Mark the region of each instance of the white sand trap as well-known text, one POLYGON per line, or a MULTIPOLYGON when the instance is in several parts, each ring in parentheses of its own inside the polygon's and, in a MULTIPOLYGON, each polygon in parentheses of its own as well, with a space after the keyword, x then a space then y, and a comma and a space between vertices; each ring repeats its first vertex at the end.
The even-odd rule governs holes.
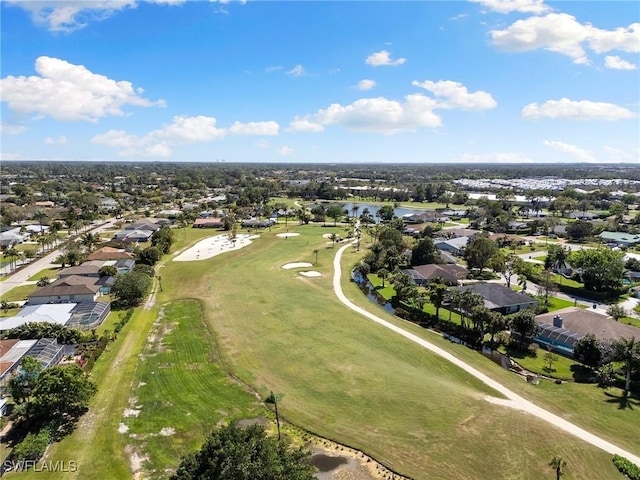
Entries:
POLYGON ((123 416, 126 417, 138 417, 141 411, 137 409, 125 409, 123 413, 123 416))
POLYGON ((312 264, 307 262, 297 262, 293 263, 289 263, 282 266, 283 269, 287 269, 302 268, 307 268, 312 266, 312 264))
POLYGON ((234 240, 230 239, 226 233, 201 240, 197 244, 182 252, 172 259, 175 261, 191 261, 208 259, 225 252, 238 250, 252 243, 252 240, 261 237, 259 235, 237 234, 234 240))
POLYGON ((326 233, 321 236, 324 238, 331 238, 332 234, 333 233, 326 233))
POLYGON ((316 271, 303 271, 298 273, 300 273, 300 275, 307 277, 319 277, 323 275, 320 272, 316 271))
POLYGON ((282 233, 275 235, 278 237, 283 238, 299 236, 300 235, 299 233, 295 233, 291 232, 292 233, 282 233))
POLYGON ((122 423, 120 423, 118 428, 118 432, 122 434, 125 433, 127 433, 129 431, 129 427, 126 425, 122 423))
POLYGON ((162 436, 170 436, 174 434, 175 434, 175 429, 171 427, 165 427, 161 429, 162 430, 158 433, 162 436))

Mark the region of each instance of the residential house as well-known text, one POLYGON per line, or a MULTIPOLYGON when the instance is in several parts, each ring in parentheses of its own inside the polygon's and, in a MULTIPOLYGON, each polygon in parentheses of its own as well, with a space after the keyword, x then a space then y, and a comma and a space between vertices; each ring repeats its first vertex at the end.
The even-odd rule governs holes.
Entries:
POLYGON ((587 334, 592 334, 599 340, 607 342, 631 337, 640 338, 640 328, 618 322, 608 317, 593 311, 576 307, 567 307, 567 308, 535 316, 538 329, 535 341, 541 345, 555 350, 561 353, 572 355, 575 342, 587 334))
POLYGON ((43 322, 62 325, 66 325, 71 318, 73 309, 76 307, 77 303, 59 303, 57 304, 43 304, 27 305, 14 316, 10 317, 0 318, 0 333, 23 325, 27 323, 36 322, 43 322))
POLYGON ((74 267, 68 267, 61 270, 58 275, 59 278, 63 278, 73 276, 87 277, 96 279, 100 277, 99 269, 104 265, 104 262, 97 260, 93 260, 74 267))
POLYGON ((425 265, 414 266, 410 269, 401 270, 410 276, 416 285, 425 286, 437 280, 439 280, 447 285, 457 285, 459 281, 467 277, 469 270, 462 266, 454 264, 429 264, 425 265))
POLYGON ((8 339, 6 340, 0 340, 0 385, 4 390, 5 383, 11 373, 19 366, 22 359, 39 340, 28 340, 8 339))
POLYGON ((222 218, 216 217, 210 217, 208 218, 199 218, 195 219, 192 228, 224 228, 224 222, 222 218))
POLYGON ((112 240, 121 242, 126 244, 135 243, 142 243, 150 241, 154 231, 145 229, 143 230, 132 230, 126 229, 123 231, 116 232, 113 237, 112 240))
POLYGON ((2 231, 0 231, 0 247, 6 247, 22 243, 27 240, 29 236, 29 232, 21 232, 22 227, 4 227, 2 231))
POLYGON ((254 218, 243 221, 241 225, 243 229, 244 228, 266 228, 272 226, 275 222, 271 219, 259 219, 254 218))
POLYGON ((111 247, 103 247, 91 253, 87 258, 88 261, 99 260, 107 261, 109 260, 132 259, 134 258, 133 254, 129 253, 124 250, 111 247))
POLYGON ((76 275, 72 275, 64 278, 60 278, 54 282, 44 287, 40 288, 28 296, 28 304, 35 305, 50 303, 71 303, 96 302, 99 295, 100 286, 95 284, 97 278, 76 275))
POLYGON ((55 203, 52 201, 36 201, 35 203, 34 201, 34 206, 41 208, 51 208, 55 207, 55 203))
POLYGON ((599 217, 598 216, 598 215, 592 212, 582 211, 572 211, 565 215, 567 218, 585 220, 592 220, 599 217))
POLYGON ((434 244, 439 250, 447 252, 457 256, 462 256, 467 245, 469 241, 469 237, 458 237, 454 238, 446 239, 440 238, 434 240, 434 244))
POLYGON ((115 199, 111 198, 101 198, 99 208, 110 212, 113 211, 117 209, 119 205, 117 201, 115 199))
POLYGON ((493 311, 497 311, 503 314, 510 314, 531 307, 535 307, 538 303, 536 299, 529 296, 514 291, 507 287, 497 283, 482 283, 473 284, 456 287, 458 291, 463 291, 470 290, 482 296, 486 307, 493 311))
POLYGON ((445 222, 449 220, 446 216, 436 211, 425 211, 425 212, 409 214, 403 215, 402 220, 406 223, 416 224, 425 223, 434 223, 445 222))
POLYGON ((599 236, 603 240, 608 243, 614 244, 621 247, 625 247, 634 246, 640 244, 640 235, 633 234, 622 232, 603 231, 599 236))

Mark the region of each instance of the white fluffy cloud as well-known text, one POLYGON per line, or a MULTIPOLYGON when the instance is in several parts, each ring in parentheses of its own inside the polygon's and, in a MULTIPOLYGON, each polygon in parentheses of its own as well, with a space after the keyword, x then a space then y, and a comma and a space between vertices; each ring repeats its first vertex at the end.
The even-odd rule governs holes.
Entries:
POLYGON ((309 116, 302 118, 296 116, 290 124, 288 128, 289 131, 298 132, 320 132, 324 130, 324 126, 316 122, 310 121, 309 116))
POLYGON ((145 107, 166 105, 163 100, 151 101, 142 97, 143 89, 135 89, 130 82, 113 80, 103 75, 93 73, 81 65, 75 65, 60 59, 42 56, 36 59, 35 70, 41 76, 8 76, 0 80, 0 89, 2 93, 2 100, 8 103, 9 108, 20 113, 34 113, 65 121, 84 121, 95 122, 100 118, 108 116, 123 116, 122 106, 128 105, 145 107))
POLYGON ((18 135, 24 132, 27 129, 24 125, 17 123, 1 121, 0 124, 0 133, 8 135, 18 135))
POLYGON ((336 103, 315 113, 310 119, 311 123, 319 124, 324 126, 333 125, 341 125, 356 131, 390 134, 408 131, 414 131, 422 127, 439 127, 442 123, 440 117, 432 111, 436 106, 436 101, 426 96, 418 94, 405 96, 403 103, 382 97, 360 99, 349 105, 344 106, 336 103))
POLYGON ((47 145, 63 145, 68 143, 68 140, 66 136, 62 135, 61 137, 55 138, 51 137, 47 137, 44 142, 47 145))
POLYGON ((402 132, 413 132, 421 128, 436 128, 442 125, 441 117, 434 111, 442 109, 484 110, 494 108, 497 104, 489 93, 482 91, 469 93, 466 87, 459 82, 449 81, 426 81, 421 82, 413 81, 413 85, 427 90, 434 94, 434 98, 421 94, 409 94, 401 101, 380 97, 359 99, 349 105, 333 104, 312 114, 301 117, 296 116, 289 126, 288 131, 320 132, 328 125, 340 125, 355 131, 391 134, 402 132))
POLYGON ((567 154, 577 161, 588 162, 595 162, 596 159, 592 152, 574 145, 558 141, 544 140, 543 145, 560 151, 567 154))
POLYGON ((602 53, 617 49, 628 52, 640 52, 640 23, 635 23, 627 27, 621 27, 614 30, 604 30, 594 27, 589 24, 582 24, 571 15, 563 13, 551 13, 544 16, 538 16, 516 21, 505 29, 499 30, 492 30, 490 33, 493 44, 501 50, 513 52, 522 52, 543 49, 555 52, 570 57, 575 63, 588 65, 589 61, 584 46, 588 45, 595 53, 602 53))
POLYGON ((612 69, 623 70, 636 70, 637 66, 634 64, 627 61, 623 59, 618 56, 605 56, 605 64, 606 68, 612 69))
POLYGON ((427 80, 422 82, 413 81, 412 85, 425 89, 433 93, 438 100, 438 108, 442 108, 451 109, 458 108, 466 110, 482 110, 495 108, 497 104, 492 95, 484 91, 477 91, 473 93, 469 93, 467 89, 463 84, 453 81, 433 81, 427 80))
POLYGON ((298 77, 302 76, 306 74, 306 72, 303 66, 299 64, 295 66, 290 70, 286 72, 289 75, 293 76, 298 77))
POLYGON ((373 80, 367 79, 362 79, 364 80, 360 80, 356 86, 357 89, 363 91, 369 90, 375 87, 377 83, 373 80))
POLYGON ((120 156, 133 158, 142 157, 157 157, 166 158, 172 155, 173 146, 194 143, 203 143, 223 139, 228 135, 278 135, 279 126, 275 121, 246 123, 234 122, 230 128, 218 128, 216 118, 202 115, 193 117, 181 116, 175 116, 172 123, 142 136, 132 135, 120 130, 111 130, 103 134, 97 135, 92 138, 92 143, 101 144, 118 149, 120 156))
POLYGON ((406 62, 406 58, 399 58, 395 60, 392 60, 388 51, 382 49, 382 51, 374 53, 368 56, 366 60, 366 64, 374 66, 396 66, 404 64, 406 62))
POLYGON ((523 118, 530 119, 550 118, 555 119, 588 120, 618 120, 635 118, 636 114, 625 108, 614 104, 603 102, 595 102, 587 100, 574 101, 564 97, 559 100, 549 100, 542 104, 532 103, 527 105, 523 108, 521 113, 523 118))
MULTIPOLYGON (((35 23, 44 27, 51 31, 64 32, 69 33, 84 28, 90 21, 102 21, 122 10, 129 8, 135 8, 138 2, 133 0, 6 0, 7 4, 19 7, 27 11, 35 23)), ((187 0, 144 0, 148 3, 171 5, 178 5, 183 3, 187 0)))
POLYGON ((492 11, 504 14, 507 14, 515 11, 525 13, 539 14, 544 13, 550 10, 550 7, 544 4, 543 0, 469 0, 473 3, 478 3, 492 11))
POLYGON ((278 150, 278 154, 282 156, 288 156, 293 154, 294 153, 294 149, 290 147, 286 146, 284 146, 279 149, 278 150))

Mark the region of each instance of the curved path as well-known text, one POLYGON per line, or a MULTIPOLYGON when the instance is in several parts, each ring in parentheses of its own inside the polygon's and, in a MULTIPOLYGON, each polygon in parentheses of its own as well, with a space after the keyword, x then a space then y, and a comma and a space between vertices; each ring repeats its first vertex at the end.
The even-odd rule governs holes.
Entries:
POLYGON ((527 400, 475 368, 441 348, 381 318, 354 304, 344 295, 341 285, 341 258, 345 249, 352 245, 348 244, 338 250, 334 259, 334 269, 333 286, 335 294, 342 303, 359 314, 401 335, 449 361, 467 372, 506 397, 506 400, 493 397, 485 397, 492 403, 520 410, 535 416, 611 454, 617 454, 626 458, 635 464, 640 466, 640 456, 632 454, 609 442, 542 408, 527 400))

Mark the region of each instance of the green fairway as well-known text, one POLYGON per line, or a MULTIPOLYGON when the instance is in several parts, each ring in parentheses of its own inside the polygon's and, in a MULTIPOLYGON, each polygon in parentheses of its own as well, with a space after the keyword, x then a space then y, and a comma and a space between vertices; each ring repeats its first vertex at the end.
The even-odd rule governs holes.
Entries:
MULTIPOLYGON (((397 471, 417 479, 541 479, 553 474, 547 464, 554 455, 561 455, 569 463, 565 479, 615 479, 621 477, 606 453, 531 416, 486 402, 486 395, 501 396, 459 368, 398 335, 354 313, 337 301, 332 289, 332 262, 336 251, 322 234, 343 231, 317 225, 299 226, 292 222, 288 229, 301 235, 284 239, 267 230, 249 246, 206 260, 191 262, 167 262, 160 268, 163 290, 157 294, 155 309, 136 312, 117 340, 97 363, 92 375, 101 386, 77 432, 50 450, 52 459, 78 459, 82 466, 75 478, 131 479, 126 446, 144 460, 141 466, 152 478, 163 478, 165 469, 177 466, 181 454, 196 447, 204 435, 221 419, 253 415, 261 409, 254 398, 223 376, 226 369, 264 397, 271 391, 285 394, 279 406, 283 418, 313 432, 362 450, 397 471), (314 266, 287 270, 281 267, 289 262, 309 262, 314 266), (302 277, 300 270, 320 271, 321 277, 302 277), (138 416, 122 417, 126 408, 139 411, 138 416)), ((436 334, 393 317, 367 299, 345 273, 341 283, 348 299, 451 352, 525 397, 633 452, 639 443, 640 409, 619 409, 614 388, 607 394, 592 385, 542 383, 532 386, 473 351, 447 341, 436 334)), ((216 233, 183 229, 176 231, 176 249, 216 233)), ((343 259, 344 273, 364 254, 349 248, 343 259)))
MULTIPOLYGON (((364 450, 391 467, 417 478, 499 478, 493 465, 502 465, 505 470, 504 478, 539 478, 555 450, 570 451, 577 469, 596 469, 605 478, 615 478, 615 471, 607 455, 570 436, 555 431, 551 434, 549 426, 519 413, 490 405, 482 397, 492 391, 459 369, 413 344, 352 313, 336 301, 331 290, 331 262, 335 252, 321 235, 330 231, 317 225, 289 229, 303 234, 284 240, 266 232, 249 247, 204 262, 170 263, 162 271, 164 291, 158 298, 196 297, 203 302, 206 317, 214 329, 224 361, 236 375, 265 395, 271 390, 286 393, 280 410, 287 419, 320 434, 364 450), (319 249, 318 262, 312 269, 323 273, 320 278, 304 278, 294 270, 283 270, 281 265, 291 262, 314 262, 313 249, 319 249), (459 462, 460 451, 465 451, 465 462, 459 462)), ((472 352, 458 348, 434 336, 447 348, 473 357, 471 362, 481 364, 501 380, 512 375, 472 352)), ((349 295, 362 301, 362 295, 355 285, 344 279, 349 295)), ((351 253, 346 260, 351 265, 361 253, 351 253)), ((520 388, 529 387, 515 378, 520 388)), ((365 299, 368 308, 376 308, 365 299)))
POLYGON ((201 304, 194 300, 183 300, 168 303, 159 314, 148 336, 148 341, 141 354, 142 359, 136 372, 128 407, 137 415, 123 418, 120 426, 129 430, 123 434, 135 451, 149 458, 144 470, 154 478, 164 476, 165 469, 175 468, 179 457, 198 448, 217 422, 250 417, 265 413, 264 407, 260 408, 256 398, 230 379, 218 361, 218 356, 213 338, 203 321, 201 304))

